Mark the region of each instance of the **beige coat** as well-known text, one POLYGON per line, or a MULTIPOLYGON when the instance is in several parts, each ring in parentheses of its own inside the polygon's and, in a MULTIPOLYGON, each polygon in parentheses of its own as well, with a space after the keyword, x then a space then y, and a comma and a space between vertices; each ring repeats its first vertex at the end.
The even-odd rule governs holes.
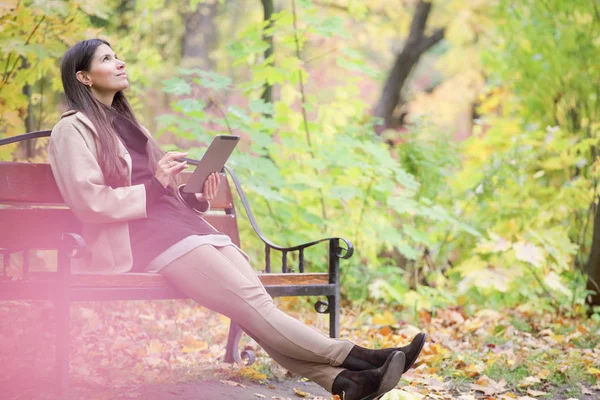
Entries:
MULTIPOLYGON (((83 236, 88 246, 89 254, 82 258, 73 260, 73 270, 77 272, 94 272, 117 273, 130 271, 133 262, 129 234, 128 221, 146 217, 146 192, 143 184, 131 186, 131 174, 132 160, 125 146, 119 141, 119 155, 126 163, 129 171, 128 186, 115 188, 105 185, 104 176, 97 160, 97 151, 94 137, 97 133, 92 123, 82 112, 68 111, 62 115, 60 120, 52 130, 49 147, 49 160, 54 177, 65 202, 72 210, 75 215, 83 224, 83 236)), ((147 130, 143 128, 144 132, 149 135, 147 130)))

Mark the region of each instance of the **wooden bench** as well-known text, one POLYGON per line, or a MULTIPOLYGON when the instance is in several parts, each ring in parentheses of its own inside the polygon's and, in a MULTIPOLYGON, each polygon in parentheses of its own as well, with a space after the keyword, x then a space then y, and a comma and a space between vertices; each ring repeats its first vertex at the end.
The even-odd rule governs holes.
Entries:
MULTIPOLYGON (((57 326, 56 339, 56 371, 59 392, 63 392, 68 386, 70 341, 69 337, 70 303, 78 301, 149 300, 186 298, 159 274, 137 273, 113 274, 76 274, 70 272, 70 260, 85 250, 85 242, 80 235, 81 225, 63 201, 56 185, 49 165, 17 162, 0 162, 0 252, 3 260, 0 278, 0 300, 52 300, 55 305, 57 326), (57 270, 50 272, 30 271, 30 252, 36 250, 55 250, 57 255, 57 270), (17 279, 8 275, 10 254, 22 252, 21 276, 17 279)), ((352 243, 342 238, 326 238, 291 247, 284 247, 274 244, 263 235, 254 218, 239 182, 232 170, 226 167, 227 175, 233 182, 242 205, 254 230, 265 245, 265 268, 259 276, 267 291, 273 296, 326 296, 327 301, 319 300, 315 303, 315 311, 329 314, 329 332, 331 337, 339 337, 339 260, 350 258, 353 253, 352 243), (328 273, 312 273, 305 271, 305 249, 322 242, 329 247, 328 273), (280 254, 281 270, 273 272, 271 262, 273 250, 280 254), (297 251, 297 268, 288 265, 288 254, 297 251)), ((212 201, 211 213, 205 217, 207 221, 226 234, 241 248, 237 216, 229 181, 223 173, 217 198, 212 201)), ((225 362, 239 362, 243 357, 249 364, 255 360, 251 351, 238 352, 238 343, 243 331, 231 320, 225 362)), ((50 131, 41 131, 0 140, 1 145, 50 136, 50 131)), ((196 160, 187 160, 191 164, 197 164, 196 160)))

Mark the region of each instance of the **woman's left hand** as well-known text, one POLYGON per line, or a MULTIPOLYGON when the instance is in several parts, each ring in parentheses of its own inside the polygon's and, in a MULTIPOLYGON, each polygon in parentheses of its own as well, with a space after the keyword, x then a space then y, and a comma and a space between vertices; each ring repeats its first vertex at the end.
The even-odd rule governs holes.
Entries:
POLYGON ((220 183, 220 174, 215 172, 210 175, 207 179, 204 184, 202 193, 197 193, 195 194, 198 201, 209 200, 209 201, 213 199, 217 196, 218 190, 220 183))

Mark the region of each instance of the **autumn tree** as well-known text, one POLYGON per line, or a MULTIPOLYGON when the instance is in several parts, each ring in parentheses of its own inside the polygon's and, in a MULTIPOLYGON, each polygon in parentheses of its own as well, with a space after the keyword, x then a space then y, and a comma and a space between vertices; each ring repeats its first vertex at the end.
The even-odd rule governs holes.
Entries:
POLYGON ((374 110, 374 115, 383 119, 384 123, 384 128, 390 128, 402 124, 406 113, 398 111, 404 103, 402 96, 402 91, 411 72, 423 54, 444 38, 445 28, 439 28, 430 34, 426 34, 427 23, 432 7, 432 3, 424 0, 420 0, 416 5, 408 37, 402 50, 395 58, 391 69, 383 86, 381 95, 374 110))

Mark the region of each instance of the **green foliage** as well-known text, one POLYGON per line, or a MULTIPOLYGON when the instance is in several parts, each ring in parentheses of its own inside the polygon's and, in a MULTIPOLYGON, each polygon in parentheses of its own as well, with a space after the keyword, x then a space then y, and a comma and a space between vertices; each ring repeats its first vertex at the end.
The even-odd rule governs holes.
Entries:
MULTIPOLYGON (((88 1, 72 0, 67 2, 26 0, 0 4, 0 60, 3 70, 0 76, 0 137, 9 137, 31 131, 51 128, 59 118, 63 99, 59 65, 59 60, 67 49, 78 41, 90 38, 101 37, 107 39, 121 57, 127 60, 127 67, 131 74, 130 82, 133 89, 129 96, 134 108, 140 109, 139 97, 147 85, 151 84, 154 73, 169 66, 162 61, 167 56, 176 63, 177 59, 171 41, 171 34, 165 36, 165 29, 174 29, 168 24, 177 22, 177 9, 163 8, 162 2, 88 1), (161 23, 154 30, 148 23, 148 16, 161 23), (26 95, 23 89, 30 86, 31 95, 26 95), (28 126, 25 122, 27 117, 30 122, 28 126)), ((17 145, 0 147, 0 161, 22 156, 16 153, 17 145)), ((47 141, 37 141, 42 154, 47 141)))
MULTIPOLYGON (((277 53, 265 60, 262 55, 267 45, 262 36, 263 23, 253 23, 227 46, 234 65, 250 70, 250 77, 237 84, 213 72, 181 68, 178 75, 164 83, 164 91, 176 94, 203 93, 201 100, 184 96, 172 102, 172 108, 181 117, 161 116, 162 128, 183 137, 194 137, 202 143, 215 134, 232 132, 243 136, 242 151, 231 159, 230 164, 241 178, 253 210, 265 234, 284 245, 298 244, 326 236, 343 236, 356 244, 357 253, 343 276, 354 277, 353 268, 363 270, 388 264, 381 251, 395 249, 409 259, 417 259, 430 243, 430 231, 445 226, 461 231, 468 228, 453 217, 451 212, 431 200, 444 185, 448 167, 456 164, 456 156, 441 133, 423 124, 423 141, 419 137, 420 126, 407 136, 407 142, 394 155, 381 137, 374 135, 373 122, 368 115, 369 104, 361 100, 357 79, 349 79, 325 92, 306 92, 311 79, 298 55, 309 38, 348 37, 339 20, 322 17, 310 3, 299 2, 296 16, 291 10, 283 10, 273 16, 272 32, 277 53), (224 90, 245 94, 242 105, 223 105, 217 100, 224 90), (276 84, 276 97, 271 105, 259 99, 263 84, 276 84), (421 185, 420 180, 428 180, 427 188, 421 185)), ((344 51, 337 55, 339 73, 363 69, 364 63, 356 52, 344 51)), ((247 249, 258 260, 263 249, 246 224, 241 227, 247 249)), ((364 280, 347 285, 352 298, 366 298, 364 280)), ((312 257, 315 268, 323 271, 325 258, 323 250, 312 257)), ((192 147, 189 155, 199 158, 203 151, 192 147)))
MULTIPOLYGON (((31 130, 47 128, 47 121, 56 121, 58 110, 48 106, 60 92, 62 87, 59 74, 57 61, 70 45, 74 44, 77 37, 82 37, 85 31, 89 29, 89 16, 97 12, 92 10, 87 14, 80 9, 80 2, 45 2, 28 0, 30 1, 9 2, 0 6, 0 64, 3 68, 0 78, 0 137, 10 137, 26 132, 25 117, 29 115, 34 123, 31 130), (31 96, 27 96, 23 90, 27 86, 31 88, 31 96)), ((17 145, 0 147, 0 160, 10 159, 17 145)))
MULTIPOLYGON (((414 121, 401 132, 401 138, 375 135, 369 114, 373 99, 365 100, 365 80, 381 78, 388 42, 409 29, 411 11, 387 2, 350 2, 346 14, 303 0, 283 6, 269 23, 262 21, 259 3, 223 1, 216 20, 225 40, 213 54, 215 71, 180 67, 184 16, 204 1, 168 2, 163 0, 47 2, 30 0, 0 4, 0 65, 4 66, 0 81, 0 137, 24 133, 27 116, 35 128, 48 129, 57 121, 62 100, 58 61, 67 48, 82 38, 104 36, 127 63, 132 88, 128 95, 141 120, 153 129, 154 113, 169 101, 172 111, 155 118, 167 147, 190 147, 190 143, 208 143, 215 134, 233 132, 244 137, 231 165, 241 177, 262 230, 280 244, 295 244, 327 236, 343 236, 355 243, 357 255, 343 264, 344 294, 355 301, 370 296, 411 307, 435 309, 452 303, 520 306, 563 307, 577 313, 586 294, 580 269, 589 254, 591 239, 590 205, 598 198, 598 73, 599 21, 594 2, 557 0, 518 2, 500 0, 493 5, 467 4, 459 0, 434 3, 431 26, 447 26, 447 38, 434 55, 452 75, 469 68, 473 80, 482 60, 488 87, 480 97, 474 136, 459 144, 427 119, 414 121), (274 38, 275 53, 266 59, 264 33, 274 38), (265 83, 274 86, 272 104, 260 99, 265 83), (464 18, 449 19, 449 15, 471 13, 466 24, 464 18), (485 43, 489 48, 480 61, 478 52, 485 43), (23 94, 27 84, 32 95, 23 94), (458 54, 447 50, 459 46, 458 54), (465 45, 477 41, 479 47, 465 45)), ((245 248, 259 264, 263 249, 246 222, 241 225, 245 248)), ((326 261, 325 246, 306 255, 310 269, 323 270, 326 261)), ((0 147, 0 160, 20 157, 16 146, 0 147)), ((190 157, 202 157, 202 147, 191 146, 190 157)))
POLYGON ((555 307, 581 305, 585 295, 580 272, 573 274, 573 266, 581 267, 589 251, 591 236, 588 220, 588 209, 597 197, 597 175, 598 165, 596 155, 599 133, 596 111, 598 104, 598 63, 594 61, 598 43, 598 21, 591 3, 582 1, 568 2, 556 0, 545 2, 520 2, 500 1, 492 14, 496 25, 494 45, 485 55, 484 60, 493 80, 489 91, 482 97, 480 126, 464 144, 462 151, 465 157, 461 170, 451 180, 453 191, 451 200, 460 213, 463 221, 487 233, 486 238, 476 239, 472 236, 458 235, 448 249, 456 249, 461 256, 453 271, 462 278, 459 289, 465 293, 482 293, 489 300, 501 292, 504 303, 536 302, 540 295, 555 307), (570 287, 564 282, 567 277, 575 284, 570 287))

